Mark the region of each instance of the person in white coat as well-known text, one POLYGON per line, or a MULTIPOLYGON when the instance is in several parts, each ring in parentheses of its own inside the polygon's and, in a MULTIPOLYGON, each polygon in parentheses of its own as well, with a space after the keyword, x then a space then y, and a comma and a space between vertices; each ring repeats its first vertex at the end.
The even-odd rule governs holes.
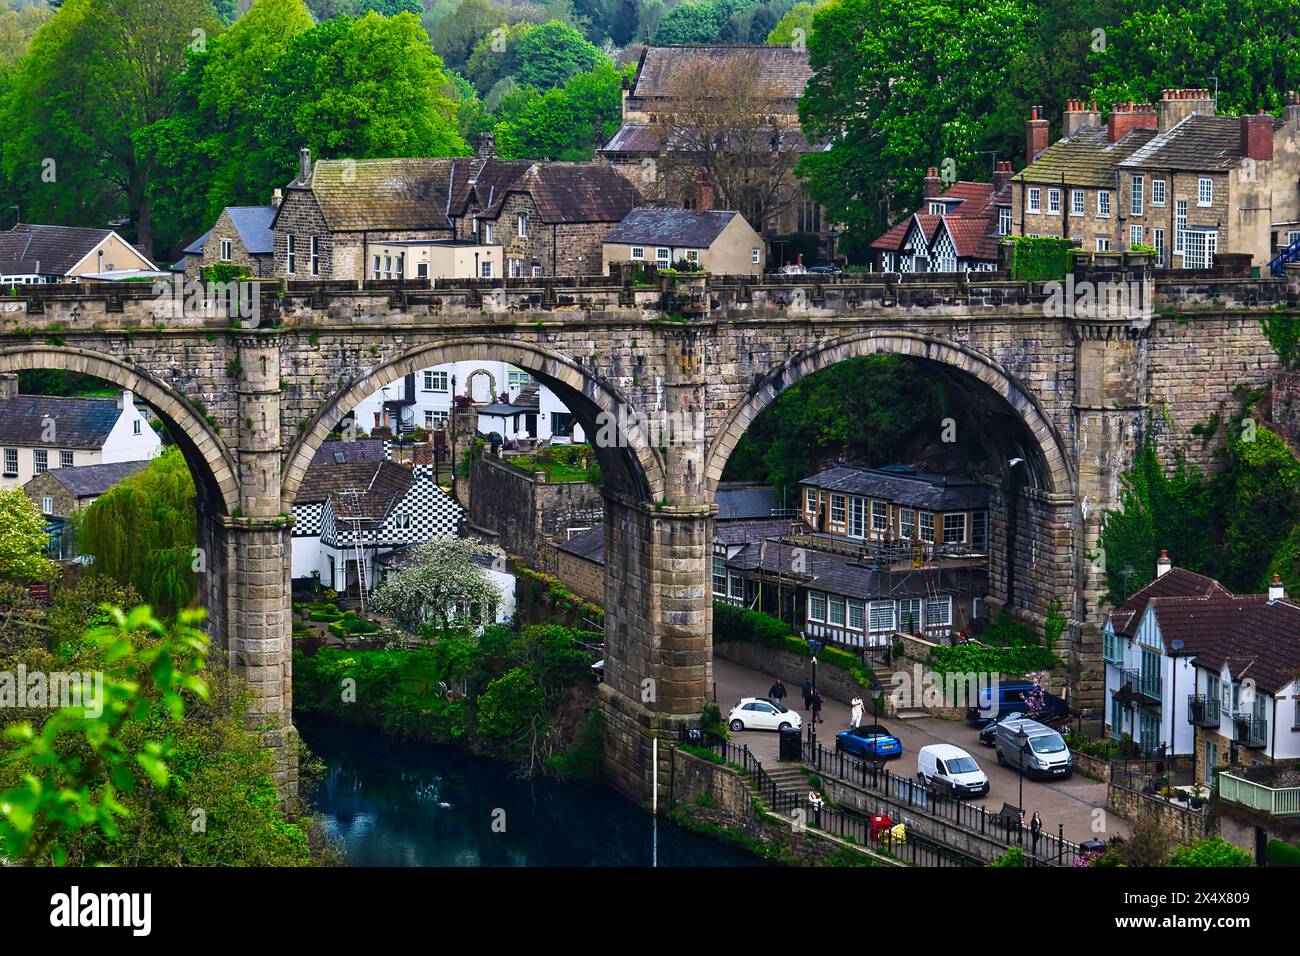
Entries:
POLYGON ((850 729, 854 729, 862 724, 864 704, 860 697, 854 696, 851 702, 851 714, 850 729))

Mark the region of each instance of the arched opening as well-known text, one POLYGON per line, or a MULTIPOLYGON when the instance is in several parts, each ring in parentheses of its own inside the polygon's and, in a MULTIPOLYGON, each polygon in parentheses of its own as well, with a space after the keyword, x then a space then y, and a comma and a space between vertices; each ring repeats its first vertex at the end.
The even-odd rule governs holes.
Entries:
MULTIPOLYGON (((765 430, 764 413, 796 383, 805 383, 791 398, 807 395, 822 371, 889 355, 904 373, 892 383, 898 390, 894 407, 912 412, 936 386, 945 395, 944 411, 928 412, 908 442, 896 444, 883 457, 846 452, 816 459, 792 480, 796 493, 774 503, 790 531, 771 526, 715 533, 713 598, 732 605, 775 607, 799 632, 862 649, 903 625, 925 637, 944 637, 985 626, 997 610, 1006 609, 1028 619, 1040 619, 1053 599, 1074 610, 1073 471, 1058 429, 1038 401, 1003 365, 964 346, 921 334, 870 333, 834 340, 773 368, 729 415, 710 447, 706 468, 708 484, 723 514, 729 479, 761 475, 728 473, 728 462, 751 455, 742 438, 753 426, 765 430), (824 555, 826 581, 837 581, 844 591, 813 587, 812 565, 824 555), (755 581, 787 586, 774 600, 771 589, 756 596, 755 581), (986 567, 984 579, 969 569, 982 557, 986 567), (746 533, 762 540, 741 545, 746 533)), ((849 402, 819 395, 821 406, 843 415, 849 402)), ((829 425, 829 433, 852 432, 829 425)))

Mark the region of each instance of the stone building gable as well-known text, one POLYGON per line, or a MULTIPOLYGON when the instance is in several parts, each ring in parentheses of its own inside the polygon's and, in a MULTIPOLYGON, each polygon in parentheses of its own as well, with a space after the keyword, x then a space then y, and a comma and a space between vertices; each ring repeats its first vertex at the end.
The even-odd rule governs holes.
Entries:
POLYGON ((33 478, 23 486, 23 490, 38 509, 42 509, 42 499, 48 497, 52 499, 53 508, 50 514, 66 518, 78 509, 78 501, 65 486, 55 479, 50 473, 46 472, 33 478))
MULTIPOLYGON (((274 261, 265 256, 253 256, 247 249, 227 209, 224 209, 209 234, 203 248, 201 261, 197 264, 199 272, 205 266, 225 263, 248 267, 252 275, 257 277, 270 275, 274 267, 274 261), (231 255, 229 260, 222 260, 221 255, 221 244, 224 239, 231 243, 231 255)), ((187 256, 187 274, 190 272, 187 256)))
POLYGON ((320 258, 320 277, 327 279, 356 277, 335 274, 334 242, 316 198, 311 191, 299 188, 291 188, 287 191, 272 227, 274 235, 274 275, 287 276, 287 258, 288 234, 295 235, 295 255, 297 262, 293 278, 309 278, 310 237, 318 236, 318 254, 320 258))

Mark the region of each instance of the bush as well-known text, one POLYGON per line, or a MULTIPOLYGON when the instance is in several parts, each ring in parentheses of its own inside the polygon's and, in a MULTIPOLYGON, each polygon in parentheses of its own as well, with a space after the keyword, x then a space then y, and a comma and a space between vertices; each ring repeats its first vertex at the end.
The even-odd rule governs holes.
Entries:
POLYGON ((1014 253, 1012 258, 1011 279, 1018 281, 1034 281, 1061 280, 1071 269, 1071 253, 1074 247, 1070 240, 1052 237, 1008 236, 1014 244, 1014 253))
POLYGON ((1267 844, 1266 859, 1268 867, 1300 867, 1300 848, 1284 841, 1273 839, 1267 844))
MULTIPOLYGON (((714 602, 713 638, 715 642, 742 640, 804 656, 808 654, 807 642, 795 634, 789 625, 770 615, 741 608, 721 602, 714 602)), ((870 687, 874 676, 853 653, 839 648, 827 646, 819 652, 818 659, 820 664, 837 667, 850 673, 865 687, 870 687)))
POLYGON ((1179 847, 1172 855, 1169 865, 1173 867, 1253 867, 1253 860, 1249 853, 1229 843, 1220 837, 1214 836, 1196 842, 1188 846, 1179 847))
POLYGON ((1061 666, 1062 662, 1048 649, 1036 644, 1017 644, 1009 646, 992 647, 979 644, 967 643, 959 645, 934 647, 930 652, 928 664, 936 673, 997 673, 1003 675, 1019 675, 1052 669, 1061 666))

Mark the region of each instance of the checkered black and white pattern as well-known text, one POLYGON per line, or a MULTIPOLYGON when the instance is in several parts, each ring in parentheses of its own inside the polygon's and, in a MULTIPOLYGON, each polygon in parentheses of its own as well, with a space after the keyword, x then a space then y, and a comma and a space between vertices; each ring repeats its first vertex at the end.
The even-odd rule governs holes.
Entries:
MULTIPOLYGON (((381 526, 375 529, 370 522, 363 522, 360 530, 361 544, 369 546, 400 546, 420 543, 434 537, 456 535, 464 510, 432 480, 417 478, 409 489, 388 511, 381 526)), ((357 535, 353 524, 349 519, 335 519, 332 496, 325 504, 320 526, 322 544, 343 548, 352 546, 357 535)))
POLYGON ((293 532, 293 537, 317 537, 322 534, 325 502, 313 502, 312 503, 294 504, 293 509, 294 521, 293 532))

